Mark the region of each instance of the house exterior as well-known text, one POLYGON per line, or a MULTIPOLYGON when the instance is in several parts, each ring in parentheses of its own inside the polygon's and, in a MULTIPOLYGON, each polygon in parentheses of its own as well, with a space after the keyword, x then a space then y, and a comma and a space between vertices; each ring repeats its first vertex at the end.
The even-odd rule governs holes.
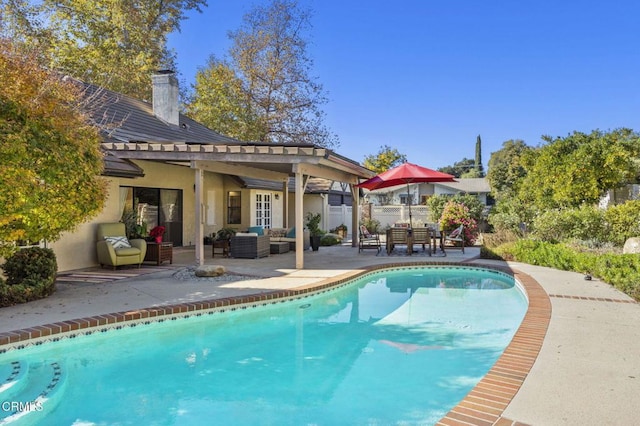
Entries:
POLYGON ((453 195, 461 193, 466 194, 476 195, 484 205, 490 204, 490 200, 487 195, 492 191, 486 178, 457 178, 455 182, 416 183, 408 186, 404 185, 396 187, 391 190, 385 189, 368 192, 366 196, 367 201, 374 205, 406 205, 410 203, 413 205, 424 205, 429 197, 436 195, 453 195))
MULTIPOLYGON (((350 187, 373 174, 354 161, 322 147, 305 144, 280 145, 239 141, 220 134, 179 113, 177 80, 172 72, 162 71, 153 76, 153 103, 145 102, 92 85, 80 82, 91 102, 90 111, 94 121, 100 125, 103 137, 102 148, 105 154, 105 169, 103 175, 108 187, 105 207, 98 215, 49 245, 57 255, 59 271, 84 268, 97 265, 96 246, 96 224, 120 221, 125 211, 133 210, 149 229, 156 225, 163 225, 166 229, 164 240, 173 242, 174 246, 196 246, 197 261, 203 263, 203 239, 224 226, 243 230, 255 225, 268 227, 303 226, 304 211, 315 211, 314 180, 344 181, 350 187)), ((301 249, 296 255, 296 267, 304 267, 301 249)))

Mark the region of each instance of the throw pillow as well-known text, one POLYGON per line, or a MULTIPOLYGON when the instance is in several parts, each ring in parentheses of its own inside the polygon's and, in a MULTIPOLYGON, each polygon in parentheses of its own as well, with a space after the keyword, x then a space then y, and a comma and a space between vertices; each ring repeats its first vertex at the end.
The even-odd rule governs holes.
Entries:
POLYGON ((293 227, 289 229, 286 234, 286 238, 296 238, 295 227, 293 227))
POLYGON ((269 236, 273 238, 281 238, 286 236, 287 229, 275 229, 271 228, 273 229, 269 229, 269 236))
POLYGON ((261 226, 251 226, 253 227, 249 227, 247 232, 250 233, 255 233, 259 236, 264 235, 264 228, 261 226))
POLYGON ((105 236, 104 239, 111 244, 114 248, 114 249, 125 248, 130 248, 131 246, 128 240, 125 236, 105 236))

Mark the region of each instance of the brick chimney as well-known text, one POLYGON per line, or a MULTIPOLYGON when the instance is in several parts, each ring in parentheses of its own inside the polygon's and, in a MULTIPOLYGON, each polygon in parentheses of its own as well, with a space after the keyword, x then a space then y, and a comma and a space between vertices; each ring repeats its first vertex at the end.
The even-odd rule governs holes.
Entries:
POLYGON ((174 72, 170 70, 159 70, 152 75, 153 93, 153 113, 159 118, 171 124, 179 126, 178 82, 174 72))

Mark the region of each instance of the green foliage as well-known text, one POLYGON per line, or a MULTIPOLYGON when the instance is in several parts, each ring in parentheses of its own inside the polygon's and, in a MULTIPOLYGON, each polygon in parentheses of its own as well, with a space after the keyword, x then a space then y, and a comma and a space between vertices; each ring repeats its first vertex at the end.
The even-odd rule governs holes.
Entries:
POLYGON ((216 233, 214 238, 216 241, 229 240, 235 235, 237 231, 233 228, 228 227, 224 227, 219 230, 216 233))
POLYGON ((400 153, 396 148, 392 148, 387 145, 382 145, 376 155, 369 155, 364 158, 363 165, 366 168, 373 171, 378 174, 382 173, 390 169, 400 165, 407 161, 406 155, 400 153))
POLYGON ((129 208, 126 208, 123 213, 121 220, 125 225, 125 231, 127 238, 132 239, 143 239, 149 236, 147 227, 148 227, 147 223, 137 216, 137 213, 133 210, 129 208))
POLYGON ((521 182, 526 175, 526 171, 521 158, 525 152, 532 150, 521 140, 510 140, 504 142, 502 148, 496 152, 492 153, 488 165, 489 167, 487 175, 487 179, 497 200, 501 201, 510 197, 517 193, 521 182))
POLYGON ((375 234, 379 234, 381 231, 381 225, 379 221, 375 219, 369 219, 363 219, 361 222, 367 229, 370 233, 375 234))
POLYGON ((640 236, 640 200, 632 200, 619 205, 609 207, 604 213, 604 219, 608 226, 607 232, 608 240, 621 247, 628 238, 640 236))
POLYGON ((320 229, 319 225, 321 221, 321 217, 320 213, 313 214, 312 212, 308 212, 305 217, 306 221, 306 226, 309 230, 311 236, 319 236, 324 234, 322 230, 320 229))
POLYGON ((637 156, 640 145, 638 135, 627 128, 606 133, 597 130, 587 134, 576 132, 564 138, 545 138, 547 144, 536 150, 527 152, 523 157, 523 164, 527 172, 519 191, 519 197, 523 200, 531 200, 535 206, 541 210, 556 208, 578 207, 583 204, 596 204, 607 189, 614 189, 634 180, 638 174, 638 166, 633 159, 637 156))
POLYGON ((444 231, 449 231, 453 230, 459 226, 464 224, 464 232, 463 232, 466 243, 471 245, 475 243, 478 235, 478 229, 477 222, 471 215, 469 208, 464 204, 451 200, 445 206, 440 221, 440 228, 444 231))
POLYGON ((323 235, 322 236, 320 242, 321 247, 322 246, 331 246, 341 244, 342 240, 340 236, 333 233, 328 233, 323 235))
POLYGON ((267 123, 263 120, 251 103, 246 100, 242 79, 237 76, 230 64, 211 56, 206 67, 199 69, 196 75, 196 82, 193 95, 187 106, 187 114, 193 117, 219 133, 245 141, 257 141, 264 140, 268 132, 267 123))
POLYGON ((480 178, 485 176, 484 172, 484 168, 482 162, 481 136, 478 134, 477 138, 475 150, 475 165, 474 169, 475 175, 472 177, 476 177, 480 178))
POLYGON ((54 278, 57 271, 57 264, 55 255, 51 249, 36 247, 30 247, 18 251, 8 258, 2 266, 3 271, 7 277, 6 283, 9 285, 21 284, 34 285, 44 280, 50 280, 54 278))
MULTIPOLYGON (((459 178, 475 169, 476 169, 476 164, 474 159, 463 158, 462 160, 455 163, 451 166, 446 166, 438 169, 439 172, 447 173, 459 178)), ((475 175, 467 175, 467 177, 481 177, 475 175)))
POLYGON ((589 205, 584 205, 580 207, 572 209, 557 209, 545 211, 534 218, 531 235, 544 241, 555 242, 570 240, 570 239, 608 241, 609 235, 606 231, 605 220, 605 215, 603 210, 589 205))
POLYGON ((180 22, 188 11, 200 10, 200 6, 206 6, 206 0, 142 0, 134 1, 90 0, 43 0, 30 2, 18 1, 5 2, 13 25, 4 29, 11 38, 21 40, 32 46, 38 45, 47 51, 50 69, 61 70, 77 78, 141 99, 151 99, 150 74, 160 69, 176 69, 174 53, 167 46, 167 36, 180 28, 180 22))
POLYGON ((478 222, 483 219, 484 206, 477 196, 469 194, 461 194, 459 193, 452 196, 450 195, 436 195, 429 198, 427 204, 429 208, 430 220, 437 223, 440 219, 444 210, 445 206, 450 200, 460 204, 464 204, 468 208, 470 216, 478 222))
POLYGON ((80 111, 79 104, 81 95, 73 83, 61 80, 57 74, 48 72, 41 67, 36 56, 18 48, 5 40, 0 40, 0 77, 4 83, 0 87, 0 204, 0 241, 5 242, 0 248, 0 256, 8 257, 15 249, 12 243, 21 240, 37 241, 58 239, 62 232, 69 231, 102 209, 105 196, 105 183, 100 177, 103 167, 103 158, 99 147, 101 139, 97 130, 80 111))
POLYGON ((8 258, 2 268, 8 280, 0 282, 0 306, 10 306, 18 303, 22 303, 47 297, 55 291, 55 281, 57 266, 55 255, 51 249, 45 249, 37 247, 32 247, 18 251, 8 258))
POLYGON ((556 244, 537 240, 528 239, 503 245, 491 252, 497 253, 504 259, 513 260, 530 264, 583 273, 588 273, 612 285, 635 299, 640 301, 640 256, 628 254, 624 255, 609 253, 597 253, 581 252, 563 244, 556 244))
POLYGON ((329 131, 324 124, 324 113, 320 107, 327 103, 327 97, 321 84, 311 75, 313 63, 307 52, 307 33, 311 28, 311 14, 292 0, 272 0, 266 5, 257 5, 244 16, 242 27, 229 33, 231 44, 228 62, 210 61, 208 68, 200 70, 194 98, 188 108, 194 118, 203 123, 217 129, 225 129, 231 134, 255 141, 281 143, 310 143, 334 148, 338 143, 337 136, 329 131), (208 93, 215 88, 223 89, 219 95, 208 93))

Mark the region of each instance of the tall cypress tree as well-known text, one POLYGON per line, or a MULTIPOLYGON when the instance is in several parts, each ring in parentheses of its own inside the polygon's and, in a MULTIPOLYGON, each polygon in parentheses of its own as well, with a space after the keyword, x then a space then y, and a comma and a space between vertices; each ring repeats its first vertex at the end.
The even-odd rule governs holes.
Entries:
POLYGON ((477 138, 475 154, 475 168, 477 172, 478 177, 483 177, 485 176, 482 163, 481 148, 481 137, 482 136, 478 135, 477 138))

